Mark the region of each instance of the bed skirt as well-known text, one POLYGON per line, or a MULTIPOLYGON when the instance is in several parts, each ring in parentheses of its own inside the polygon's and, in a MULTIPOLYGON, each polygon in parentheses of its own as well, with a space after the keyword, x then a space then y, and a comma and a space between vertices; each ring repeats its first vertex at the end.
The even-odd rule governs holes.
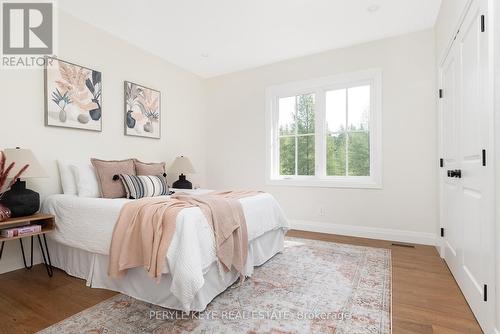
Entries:
MULTIPOLYGON (((182 310, 184 309, 179 300, 171 293, 170 288, 172 282, 170 274, 163 274, 161 280, 157 283, 151 278, 143 268, 130 268, 124 278, 114 279, 107 276, 109 256, 100 254, 92 253, 76 248, 64 245, 50 239, 49 244, 52 265, 75 277, 85 279, 87 286, 94 288, 101 288, 116 291, 140 300, 171 309, 182 310)), ((239 277, 237 273, 232 271, 220 275, 217 262, 213 262, 204 272, 204 284, 195 297, 190 307, 190 311, 203 311, 212 300, 235 282, 239 277)), ((284 250, 284 237, 287 230, 277 229, 266 233, 259 237, 249 242, 249 249, 246 270, 249 276, 253 273, 253 267, 262 265, 276 254, 284 250)))

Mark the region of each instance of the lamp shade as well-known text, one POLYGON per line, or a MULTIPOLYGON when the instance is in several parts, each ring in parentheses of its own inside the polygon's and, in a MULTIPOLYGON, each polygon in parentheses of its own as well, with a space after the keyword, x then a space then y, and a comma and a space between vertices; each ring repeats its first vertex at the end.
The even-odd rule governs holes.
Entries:
POLYGON ((177 173, 188 174, 195 173, 195 170, 191 162, 187 157, 181 156, 175 159, 173 163, 169 169, 169 171, 173 173, 177 173))
POLYGON ((6 166, 13 162, 16 164, 10 174, 12 176, 16 175, 25 165, 30 165, 27 169, 21 176, 21 178, 30 178, 47 177, 47 174, 34 155, 29 149, 23 149, 18 148, 14 149, 6 149, 3 151, 6 159, 6 166))

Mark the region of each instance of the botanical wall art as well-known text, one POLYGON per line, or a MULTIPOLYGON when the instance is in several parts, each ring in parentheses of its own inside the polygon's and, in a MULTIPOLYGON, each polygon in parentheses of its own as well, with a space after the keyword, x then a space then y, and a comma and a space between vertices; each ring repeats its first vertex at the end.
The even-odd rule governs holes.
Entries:
POLYGON ((45 67, 45 121, 47 126, 53 126, 73 128, 96 131, 102 131, 102 79, 101 72, 54 58, 47 56, 45 67))
POLYGON ((160 92, 131 82, 125 81, 124 89, 125 103, 125 135, 146 137, 159 139, 161 136, 161 108, 160 104, 161 96, 160 92))

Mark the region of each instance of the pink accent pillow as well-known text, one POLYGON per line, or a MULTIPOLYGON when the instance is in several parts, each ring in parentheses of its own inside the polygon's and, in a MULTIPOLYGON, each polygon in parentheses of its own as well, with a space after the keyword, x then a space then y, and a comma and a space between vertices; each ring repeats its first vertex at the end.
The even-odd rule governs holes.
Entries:
POLYGON ((114 176, 120 174, 136 175, 135 171, 134 160, 130 159, 118 161, 108 161, 91 158, 91 162, 95 169, 103 198, 122 198, 126 196, 126 192, 122 182, 118 180, 114 180, 114 176))
POLYGON ((148 163, 142 162, 136 159, 134 159, 134 163, 135 167, 136 175, 162 175, 166 172, 165 169, 165 164, 164 162, 158 163, 148 163))

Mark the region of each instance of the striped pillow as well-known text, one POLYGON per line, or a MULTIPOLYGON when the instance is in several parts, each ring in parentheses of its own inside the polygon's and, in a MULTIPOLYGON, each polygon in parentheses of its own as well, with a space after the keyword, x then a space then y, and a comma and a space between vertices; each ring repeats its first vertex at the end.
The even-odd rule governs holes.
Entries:
POLYGON ((132 199, 139 199, 145 197, 151 197, 167 195, 169 191, 166 181, 165 177, 161 175, 155 176, 140 176, 125 174, 120 174, 119 177, 123 184, 127 194, 127 198, 132 199))

